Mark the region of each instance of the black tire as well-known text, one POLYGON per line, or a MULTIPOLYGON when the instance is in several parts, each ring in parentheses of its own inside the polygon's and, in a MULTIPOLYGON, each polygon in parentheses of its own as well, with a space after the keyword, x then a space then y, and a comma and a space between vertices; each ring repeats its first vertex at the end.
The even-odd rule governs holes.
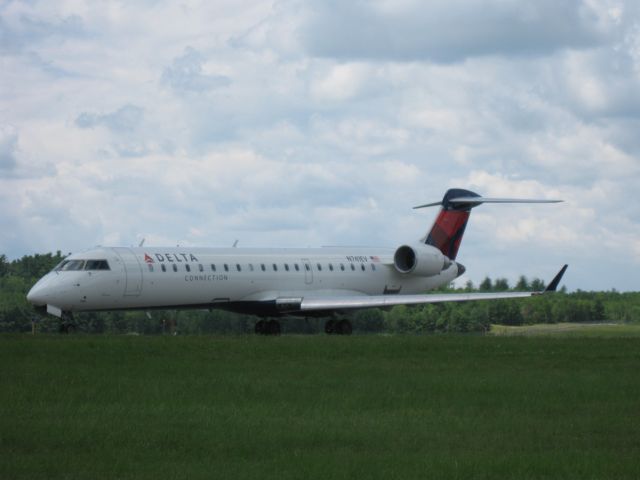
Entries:
POLYGON ((352 326, 351 324, 348 320, 344 319, 339 321, 337 326, 337 330, 340 335, 351 335, 352 333, 352 326))
POLYGON ((328 320, 325 324, 325 333, 329 335, 336 333, 336 325, 337 327, 335 320, 328 320))

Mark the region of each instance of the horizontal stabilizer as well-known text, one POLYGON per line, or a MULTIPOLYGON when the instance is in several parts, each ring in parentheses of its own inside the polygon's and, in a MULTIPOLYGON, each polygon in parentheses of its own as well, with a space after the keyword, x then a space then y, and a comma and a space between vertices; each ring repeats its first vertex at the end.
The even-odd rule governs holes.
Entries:
MULTIPOLYGON (((561 200, 549 199, 551 200, 543 199, 525 199, 503 198, 470 197, 459 197, 447 199, 448 204, 459 206, 466 206, 473 207, 485 203, 559 203, 563 201, 561 200)), ((434 202, 413 207, 413 209, 417 209, 435 206, 439 206, 445 204, 441 201, 437 202, 434 202)))

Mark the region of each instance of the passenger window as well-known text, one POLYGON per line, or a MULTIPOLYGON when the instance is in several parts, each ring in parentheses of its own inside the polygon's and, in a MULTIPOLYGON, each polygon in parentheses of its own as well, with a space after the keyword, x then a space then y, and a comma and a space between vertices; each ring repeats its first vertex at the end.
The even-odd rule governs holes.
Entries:
POLYGON ((263 272, 266 271, 266 267, 265 264, 261 264, 261 269, 263 272))
POLYGON ((305 264, 305 267, 306 271, 310 271, 310 266, 309 264, 305 264))
POLYGON ((333 266, 330 262, 329 264, 329 270, 332 271, 334 270, 333 266))
POLYGON ((340 266, 340 268, 343 272, 345 269, 345 268, 344 264, 341 263, 340 266))
POLYGON ((363 264, 361 264, 361 269, 364 273, 365 269, 365 265, 363 264))
POLYGON ((174 264, 172 266, 174 272, 177 272, 178 270, 177 266, 178 265, 174 264))
POLYGON ((299 271, 299 266, 296 262, 294 265, 295 270, 298 271, 299 271))
POLYGON ((198 266, 199 272, 203 272, 204 270, 204 268, 202 264, 199 264, 198 266))
POLYGON ((350 264, 352 272, 353 271, 355 271, 355 266, 354 264, 350 264))
POLYGON ((185 266, 187 272, 190 272, 191 271, 190 266, 191 265, 187 264, 185 266))
POLYGON ((166 272, 166 268, 165 264, 161 264, 161 270, 164 272, 166 272))
POLYGON ((225 263, 224 265, 224 269, 227 273, 229 271, 229 267, 228 264, 225 263))
POLYGON ((238 272, 241 272, 241 266, 240 264, 236 264, 236 268, 238 272))
POLYGON ((211 265, 211 271, 215 272, 216 271, 216 267, 215 264, 211 264, 210 267, 211 265))
POLYGON ((289 271, 289 267, 287 263, 285 263, 284 266, 285 270, 288 271, 289 271))
POLYGON ((318 263, 317 266, 318 271, 322 271, 322 267, 320 263, 318 263))
POLYGON ((273 266, 273 271, 277 271, 278 270, 277 266, 278 265, 274 263, 273 266))

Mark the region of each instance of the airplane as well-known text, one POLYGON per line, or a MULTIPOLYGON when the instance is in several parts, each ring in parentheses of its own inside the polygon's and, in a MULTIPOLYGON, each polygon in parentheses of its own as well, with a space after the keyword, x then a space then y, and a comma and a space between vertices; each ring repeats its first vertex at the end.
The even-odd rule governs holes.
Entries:
POLYGON ((484 203, 558 203, 562 200, 486 198, 467 189, 448 189, 441 201, 417 206, 413 208, 441 206, 431 230, 421 239, 392 248, 356 247, 288 248, 215 248, 181 247, 98 247, 68 256, 28 291, 27 299, 38 311, 60 317, 62 332, 74 331, 73 313, 90 311, 177 309, 220 309, 256 315, 259 319, 255 325, 256 334, 276 335, 281 333, 280 318, 288 316, 330 316, 325 325, 326 334, 352 334, 352 325, 344 315, 357 309, 433 303, 520 298, 555 291, 566 269, 565 264, 543 292, 443 293, 429 294, 425 292, 448 284, 465 273, 465 267, 456 260, 471 210, 484 203))

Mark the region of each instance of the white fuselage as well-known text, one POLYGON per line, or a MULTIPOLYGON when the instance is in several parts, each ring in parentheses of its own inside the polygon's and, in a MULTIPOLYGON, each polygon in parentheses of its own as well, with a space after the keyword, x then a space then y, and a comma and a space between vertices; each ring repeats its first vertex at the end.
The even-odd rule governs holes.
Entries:
POLYGON ((395 268, 393 261, 394 249, 386 249, 365 247, 301 249, 186 248, 152 248, 101 247, 69 256, 65 261, 85 261, 84 268, 79 269, 55 269, 40 280, 28 294, 29 301, 37 305, 46 305, 66 312, 130 309, 191 308, 221 308, 263 315, 297 314, 295 307, 282 309, 282 299, 303 299, 301 298, 409 294, 422 293, 452 281, 460 273, 457 264, 453 263, 436 275, 424 276, 402 273, 395 268), (90 269, 87 262, 107 260, 108 269, 90 269), (280 305, 276 309, 276 298, 280 305))

